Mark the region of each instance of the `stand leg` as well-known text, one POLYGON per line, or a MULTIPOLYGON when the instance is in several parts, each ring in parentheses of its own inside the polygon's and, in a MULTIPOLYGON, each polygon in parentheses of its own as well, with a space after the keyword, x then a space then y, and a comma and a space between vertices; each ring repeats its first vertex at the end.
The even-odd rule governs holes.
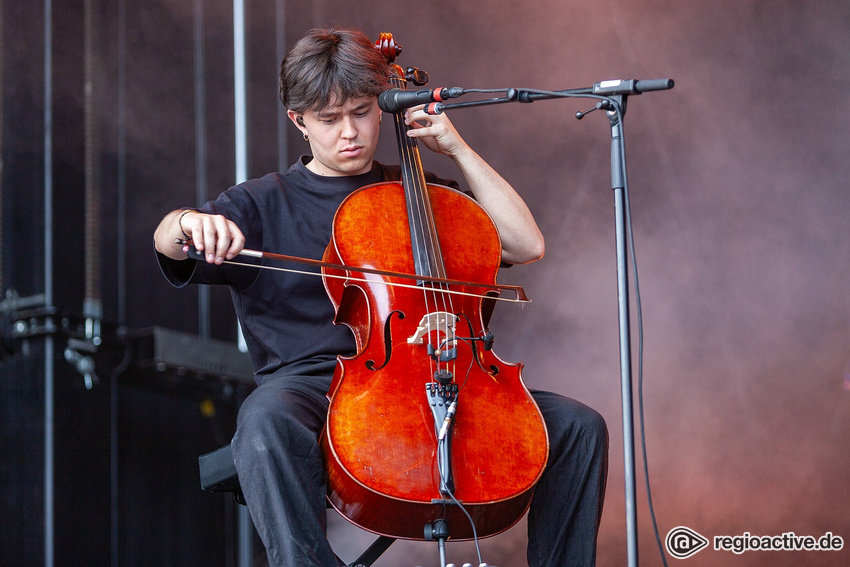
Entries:
POLYGON ((440 563, 441 567, 445 567, 446 565, 445 538, 438 538, 438 547, 439 551, 440 563))
POLYGON ((386 536, 379 536, 366 551, 363 552, 360 557, 347 567, 369 567, 397 540, 386 536))
POLYGON ((426 540, 437 540, 440 559, 440 567, 446 567, 446 562, 445 543, 449 536, 448 523, 444 520, 436 520, 430 524, 426 524, 424 531, 426 540))
POLYGON ((241 567, 250 567, 253 563, 253 524, 246 506, 238 506, 237 516, 238 530, 238 565, 241 567))

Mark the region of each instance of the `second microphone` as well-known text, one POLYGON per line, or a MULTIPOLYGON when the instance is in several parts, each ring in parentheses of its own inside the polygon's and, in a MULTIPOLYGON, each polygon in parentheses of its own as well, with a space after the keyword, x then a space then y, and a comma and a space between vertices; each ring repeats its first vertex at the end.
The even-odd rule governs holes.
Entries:
POLYGON ((451 98, 459 97, 464 93, 464 89, 457 87, 449 87, 451 88, 426 89, 422 89, 415 91, 409 91, 396 88, 393 88, 383 92, 378 96, 378 102, 379 108, 383 111, 391 113, 398 113, 405 109, 419 105, 434 102, 439 102, 451 98))

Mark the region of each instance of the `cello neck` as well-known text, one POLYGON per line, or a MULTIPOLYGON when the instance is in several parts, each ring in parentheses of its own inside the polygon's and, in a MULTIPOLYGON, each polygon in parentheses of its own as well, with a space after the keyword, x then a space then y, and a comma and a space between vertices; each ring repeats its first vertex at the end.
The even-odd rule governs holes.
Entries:
MULTIPOLYGON (((409 223, 415 274, 420 275, 445 278, 446 274, 438 239, 426 181, 417 142, 406 134, 412 128, 405 123, 403 113, 393 113, 394 121, 399 150, 401 172, 409 223)), ((403 71, 398 65, 391 64, 390 85, 405 90, 407 81, 403 71)))

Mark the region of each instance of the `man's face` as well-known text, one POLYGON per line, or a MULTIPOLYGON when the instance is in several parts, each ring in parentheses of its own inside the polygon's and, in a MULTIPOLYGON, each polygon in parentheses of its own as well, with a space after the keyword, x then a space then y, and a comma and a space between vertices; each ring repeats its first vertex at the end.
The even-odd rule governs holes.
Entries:
POLYGON ((361 174, 370 171, 378 142, 381 112, 378 106, 376 97, 351 98, 341 105, 331 105, 319 111, 309 110, 302 115, 287 111, 288 116, 298 125, 300 130, 308 134, 313 159, 307 166, 312 172, 326 176, 344 176, 361 174), (298 122, 298 117, 303 117, 302 121, 298 122))

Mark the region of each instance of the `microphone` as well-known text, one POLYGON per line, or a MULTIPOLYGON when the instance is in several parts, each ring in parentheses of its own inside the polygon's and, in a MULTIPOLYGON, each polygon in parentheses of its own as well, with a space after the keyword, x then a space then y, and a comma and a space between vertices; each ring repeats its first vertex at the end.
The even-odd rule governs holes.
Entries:
POLYGON ((383 111, 391 113, 398 113, 405 109, 422 104, 434 102, 439 102, 451 98, 459 97, 464 93, 464 89, 457 87, 450 87, 452 88, 422 89, 415 91, 409 91, 396 88, 393 88, 383 92, 378 96, 378 102, 379 108, 383 111))
POLYGON ((434 102, 436 103, 431 103, 424 107, 423 111, 428 115, 437 115, 442 113, 444 108, 443 103, 439 102, 434 102))
POLYGON ((484 344, 484 351, 491 351, 494 341, 494 336, 488 329, 484 335, 483 334, 482 340, 484 344))

